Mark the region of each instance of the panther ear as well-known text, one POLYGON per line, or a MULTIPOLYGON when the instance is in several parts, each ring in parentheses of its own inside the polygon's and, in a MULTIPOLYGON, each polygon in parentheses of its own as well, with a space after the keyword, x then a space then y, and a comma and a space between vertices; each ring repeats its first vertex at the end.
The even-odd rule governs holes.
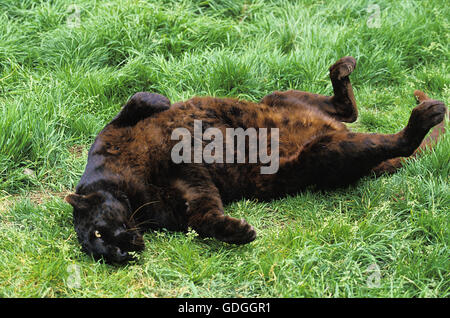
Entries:
POLYGON ((162 95, 154 93, 144 92, 138 92, 131 97, 129 101, 125 104, 119 114, 110 123, 120 127, 131 126, 135 125, 139 121, 155 114, 169 109, 171 105, 169 99, 162 95))
POLYGON ((94 192, 87 195, 71 194, 70 194, 65 197, 65 201, 72 205, 75 208, 79 210, 86 210, 97 204, 98 204, 104 201, 104 197, 99 193, 98 192, 94 192))

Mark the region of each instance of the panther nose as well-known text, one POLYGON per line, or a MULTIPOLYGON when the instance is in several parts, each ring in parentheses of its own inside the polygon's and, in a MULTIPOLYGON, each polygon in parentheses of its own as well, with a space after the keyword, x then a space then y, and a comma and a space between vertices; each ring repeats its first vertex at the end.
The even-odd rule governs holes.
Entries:
POLYGON ((130 256, 128 252, 124 251, 117 247, 115 253, 114 261, 118 263, 121 263, 130 260, 130 256))
POLYGON ((117 248, 117 254, 119 257, 123 257, 128 256, 128 252, 123 251, 119 248, 117 248))

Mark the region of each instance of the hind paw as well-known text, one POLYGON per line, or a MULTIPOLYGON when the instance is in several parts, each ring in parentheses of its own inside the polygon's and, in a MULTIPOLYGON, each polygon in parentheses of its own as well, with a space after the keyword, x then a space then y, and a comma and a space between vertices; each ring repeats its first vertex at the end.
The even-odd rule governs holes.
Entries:
POLYGON ((419 90, 415 90, 414 93, 415 99, 416 97, 417 104, 418 104, 424 101, 429 99, 429 97, 423 92, 419 90))

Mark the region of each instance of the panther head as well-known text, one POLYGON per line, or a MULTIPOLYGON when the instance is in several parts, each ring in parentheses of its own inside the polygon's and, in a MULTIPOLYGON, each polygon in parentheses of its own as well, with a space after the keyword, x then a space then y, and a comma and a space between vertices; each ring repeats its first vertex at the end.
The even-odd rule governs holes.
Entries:
POLYGON ((97 191, 85 195, 77 194, 70 194, 64 199, 73 206, 73 217, 74 225, 79 241, 82 246, 84 252, 92 255, 95 259, 99 259, 103 258, 107 263, 123 263, 133 259, 129 252, 138 252, 144 250, 144 244, 142 236, 136 228, 133 220, 130 220, 131 211, 131 207, 127 197, 123 194, 113 195, 112 193, 104 191, 97 191))

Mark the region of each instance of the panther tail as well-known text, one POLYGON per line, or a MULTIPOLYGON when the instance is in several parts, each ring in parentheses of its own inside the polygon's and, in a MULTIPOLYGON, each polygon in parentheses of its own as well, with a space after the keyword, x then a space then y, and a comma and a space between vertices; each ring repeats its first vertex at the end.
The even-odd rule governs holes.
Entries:
MULTIPOLYGON (((421 144, 414 152, 411 156, 406 158, 402 157, 395 158, 384 161, 371 170, 378 176, 385 174, 391 174, 395 172, 404 165, 407 160, 415 157, 426 149, 432 149, 435 144, 437 143, 440 138, 445 132, 445 118, 441 123, 437 125, 433 128, 431 134, 427 138, 423 140, 421 144)), ((427 95, 421 91, 415 89, 414 94, 418 104, 430 98, 427 95)))

